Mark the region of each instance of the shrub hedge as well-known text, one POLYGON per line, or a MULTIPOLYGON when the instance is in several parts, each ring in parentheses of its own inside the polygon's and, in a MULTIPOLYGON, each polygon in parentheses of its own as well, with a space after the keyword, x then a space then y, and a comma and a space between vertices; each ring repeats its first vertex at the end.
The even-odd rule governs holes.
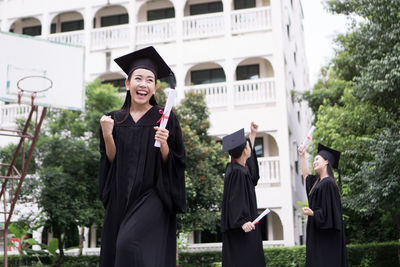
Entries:
MULTIPOLYGON (((349 266, 354 267, 400 267, 400 242, 386 242, 384 243, 374 243, 347 245, 347 249, 349 262, 349 266)), ((264 253, 266 258, 267 267, 305 267, 305 246, 296 246, 294 247, 287 247, 271 248, 265 249, 264 253)), ((213 267, 218 266, 221 261, 221 252, 212 252, 186 253, 180 253, 179 258, 179 267, 213 267)), ((99 263, 99 256, 65 256, 65 260, 61 267, 97 267, 99 263)), ((38 257, 27 256, 23 256, 23 266, 38 266, 38 257)), ((9 266, 18 266, 19 257, 15 256, 9 256, 9 266)), ((49 266, 53 259, 49 256, 41 256, 40 260, 45 266, 49 266)), ((3 266, 3 259, 1 258, 0 266, 3 266)))

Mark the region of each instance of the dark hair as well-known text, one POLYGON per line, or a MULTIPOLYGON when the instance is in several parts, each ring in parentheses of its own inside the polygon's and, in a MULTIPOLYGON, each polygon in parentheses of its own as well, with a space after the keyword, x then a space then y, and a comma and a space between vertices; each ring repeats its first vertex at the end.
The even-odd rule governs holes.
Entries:
MULTIPOLYGON (((123 105, 122 104, 121 110, 125 111, 126 113, 125 117, 120 121, 116 122, 117 123, 121 123, 126 120, 129 115, 131 106, 131 97, 130 90, 127 90, 125 99, 123 105)), ((157 103, 154 95, 152 95, 149 101, 150 105, 154 106, 158 104, 157 103)), ((127 81, 129 81, 129 83, 132 76, 133 72, 132 70, 128 76, 127 81)), ((156 81, 155 79, 155 83, 156 85, 156 81)))
POLYGON ((231 155, 233 159, 238 159, 242 154, 242 153, 246 146, 247 140, 245 143, 231 150, 229 150, 229 154, 231 155))
MULTIPOLYGON (((336 186, 337 184, 336 180, 334 176, 333 169, 329 161, 328 160, 327 171, 328 175, 333 178, 333 181, 334 179, 336 186)), ((321 179, 319 175, 320 174, 317 174, 318 178, 317 179, 313 185, 309 193, 310 196, 314 188, 319 182, 321 179)), ((325 160, 326 160, 321 154, 320 156, 325 160)))

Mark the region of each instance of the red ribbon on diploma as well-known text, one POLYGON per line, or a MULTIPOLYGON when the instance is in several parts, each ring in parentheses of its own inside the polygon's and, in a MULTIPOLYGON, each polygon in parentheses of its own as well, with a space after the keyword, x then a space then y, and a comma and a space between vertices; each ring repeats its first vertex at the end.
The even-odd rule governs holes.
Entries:
POLYGON ((159 109, 159 113, 162 114, 162 115, 158 121, 155 123, 158 123, 162 121, 164 119, 168 119, 169 117, 165 115, 164 111, 161 109, 159 109))

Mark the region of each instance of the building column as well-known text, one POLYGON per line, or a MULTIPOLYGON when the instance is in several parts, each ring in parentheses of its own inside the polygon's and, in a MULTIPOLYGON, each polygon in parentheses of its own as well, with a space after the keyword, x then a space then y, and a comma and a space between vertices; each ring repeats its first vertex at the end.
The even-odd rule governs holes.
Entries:
POLYGON ((132 51, 136 50, 136 32, 137 18, 138 10, 136 10, 137 5, 136 4, 137 1, 129 1, 128 8, 127 6, 128 11, 129 23, 129 39, 130 39, 129 43, 129 47, 132 51))
POLYGON ((274 230, 273 215, 274 214, 270 213, 267 218, 267 222, 268 236, 268 241, 274 240, 274 230))
MULTIPOLYGON (((92 7, 88 5, 87 5, 84 10, 84 37, 85 57, 85 68, 89 68, 87 67, 90 66, 89 61, 89 57, 91 49, 91 33, 94 29, 92 11, 92 7)), ((90 79, 90 75, 89 71, 85 70, 85 75, 84 79, 87 81, 91 80, 90 79)))
MULTIPOLYGON (((42 242, 42 234, 44 227, 41 227, 37 229, 38 230, 33 231, 32 236, 32 238, 41 244, 42 242)), ((34 250, 41 250, 41 249, 40 245, 33 245, 32 248, 34 250)))
POLYGON ((0 13, 1 17, 0 30, 6 32, 10 31, 7 28, 7 6, 8 0, 4 0, 3 4, 1 5, 0 6, 2 7, 3 13, 0 13))
MULTIPOLYGON (((226 78, 228 104, 227 105, 228 111, 233 111, 234 107, 234 83, 235 79, 234 74, 235 71, 234 66, 234 61, 233 59, 236 52, 231 50, 231 47, 227 47, 225 57, 225 67, 224 67, 226 78)), ((231 43, 232 38, 231 29, 231 18, 232 0, 223 0, 223 12, 224 16, 225 36, 226 43, 231 43)))
MULTIPOLYGON (((184 98, 185 90, 184 92, 185 84, 185 75, 186 77, 185 69, 183 61, 182 53, 177 53, 176 58, 176 62, 177 62, 175 70, 176 81, 177 95, 177 104, 184 98)), ((185 2, 181 1, 178 2, 174 2, 175 12, 176 34, 176 41, 177 51, 183 51, 183 28, 184 8, 185 2)))
POLYGON ((53 237, 53 231, 52 233, 49 229, 47 236, 48 236, 47 241, 47 245, 50 245, 50 242, 53 237))
POLYGON ((85 249, 89 248, 89 228, 85 227, 84 228, 84 237, 83 248, 85 249))
POLYGON ((97 242, 97 227, 94 223, 91 227, 90 232, 90 248, 96 248, 97 242))
POLYGON ((42 30, 41 35, 43 39, 47 39, 50 33, 50 26, 51 22, 49 20, 49 15, 47 12, 43 14, 41 22, 42 30))

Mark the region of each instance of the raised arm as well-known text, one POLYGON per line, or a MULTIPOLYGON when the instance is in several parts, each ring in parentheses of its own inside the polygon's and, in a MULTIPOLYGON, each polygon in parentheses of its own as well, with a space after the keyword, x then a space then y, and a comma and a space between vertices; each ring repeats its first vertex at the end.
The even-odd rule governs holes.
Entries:
POLYGON ((114 124, 114 120, 109 116, 104 115, 100 120, 101 127, 102 129, 102 133, 105 145, 106 153, 109 162, 111 162, 114 160, 116 153, 116 148, 112 133, 113 128, 114 124))
POLYGON ((253 147, 254 149, 254 145, 256 136, 258 129, 258 125, 253 122, 251 122, 250 129, 251 131, 249 137, 252 149, 253 147))
POLYGON ((306 179, 306 178, 310 173, 307 162, 305 152, 305 147, 301 152, 300 148, 298 148, 298 152, 300 159, 300 164, 302 172, 303 178, 305 181, 306 179))

